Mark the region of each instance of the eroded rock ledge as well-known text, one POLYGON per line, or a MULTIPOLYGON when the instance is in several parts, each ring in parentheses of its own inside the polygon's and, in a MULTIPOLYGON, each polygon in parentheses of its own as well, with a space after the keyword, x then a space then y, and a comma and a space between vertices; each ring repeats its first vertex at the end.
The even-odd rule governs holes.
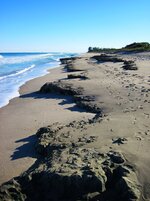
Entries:
POLYGON ((61 58, 60 60, 61 64, 63 64, 65 69, 69 72, 82 71, 82 69, 75 67, 74 62, 76 60, 78 60, 82 58, 80 57, 71 57, 69 58, 61 58))
POLYGON ((126 60, 119 57, 105 54, 100 54, 102 55, 97 55, 92 57, 92 59, 95 59, 99 62, 114 62, 114 63, 118 62, 122 62, 123 64, 122 68, 125 70, 138 70, 138 68, 134 61, 132 60, 126 60))
POLYGON ((41 87, 40 92, 43 93, 58 93, 64 95, 69 95, 73 96, 74 100, 77 105, 78 106, 85 109, 85 110, 90 112, 97 113, 101 116, 102 116, 102 109, 95 103, 94 102, 94 97, 92 96, 87 96, 83 95, 84 89, 81 87, 77 87, 77 88, 72 85, 74 84, 64 82, 62 81, 56 81, 58 82, 53 82, 47 83, 41 87))
POLYGON ((36 149, 39 154, 42 155, 43 160, 37 161, 36 167, 32 168, 18 177, 2 185, 0 189, 0 200, 18 200, 22 201, 27 200, 41 201, 39 200, 62 201, 89 200, 94 201, 98 200, 103 201, 109 200, 110 201, 136 201, 140 200, 140 190, 134 170, 126 161, 123 155, 117 152, 111 151, 107 153, 102 153, 93 148, 85 148, 84 145, 88 143, 92 143, 96 140, 95 136, 85 137, 77 137, 75 141, 71 141, 75 129, 78 131, 85 126, 84 122, 72 122, 67 125, 60 125, 58 122, 50 126, 39 129, 37 133, 37 140, 36 149))

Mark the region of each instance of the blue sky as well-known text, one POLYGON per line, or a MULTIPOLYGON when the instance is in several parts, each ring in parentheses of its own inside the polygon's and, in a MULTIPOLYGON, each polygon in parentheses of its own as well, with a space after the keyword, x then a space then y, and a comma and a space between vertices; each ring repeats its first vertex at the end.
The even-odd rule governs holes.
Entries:
POLYGON ((55 51, 85 52, 89 46, 108 47, 121 47, 132 42, 145 41, 150 42, 150 0, 0 0, 0 51, 55 51))

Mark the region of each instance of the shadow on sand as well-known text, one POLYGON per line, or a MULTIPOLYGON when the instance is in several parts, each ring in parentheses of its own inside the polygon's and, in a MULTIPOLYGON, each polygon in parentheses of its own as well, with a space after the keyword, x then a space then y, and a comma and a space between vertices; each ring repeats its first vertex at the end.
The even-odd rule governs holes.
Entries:
MULTIPOLYGON (((61 102, 57 104, 64 106, 66 105, 67 107, 63 108, 74 112, 81 112, 79 113, 86 112, 86 110, 78 107, 74 102, 74 101, 73 97, 64 95, 57 94, 51 93, 41 93, 37 91, 38 92, 34 92, 22 95, 19 97, 25 99, 25 98, 42 99, 50 99, 61 100, 61 102), (68 108, 68 105, 72 105, 70 106, 68 108)), ((35 151, 35 144, 37 139, 35 134, 25 138, 21 139, 16 141, 15 143, 22 143, 22 145, 16 148, 16 149, 12 155, 11 156, 11 160, 14 160, 27 157, 36 158, 38 157, 35 151)))
POLYGON ((62 101, 57 104, 64 106, 66 105, 68 106, 69 104, 72 106, 68 107, 63 108, 74 112, 82 112, 80 113, 84 112, 89 113, 84 109, 79 107, 75 104, 74 99, 72 96, 58 94, 52 93, 41 93, 38 91, 34 92, 33 92, 26 94, 22 95, 19 97, 24 99, 25 98, 41 99, 51 99, 58 100, 62 101), (75 105, 72 105, 73 104, 75 105))
POLYGON ((27 157, 36 158, 37 158, 37 155, 35 151, 35 144, 37 140, 36 136, 35 135, 31 135, 31 136, 15 141, 15 143, 26 143, 16 148, 14 152, 11 156, 11 160, 14 160, 27 157))

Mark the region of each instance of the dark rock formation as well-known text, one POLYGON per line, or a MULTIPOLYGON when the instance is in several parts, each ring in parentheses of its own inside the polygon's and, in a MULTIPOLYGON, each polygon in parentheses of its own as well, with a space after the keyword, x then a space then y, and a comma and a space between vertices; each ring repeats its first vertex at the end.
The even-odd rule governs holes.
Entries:
POLYGON ((77 88, 73 86, 74 85, 61 81, 57 81, 59 82, 47 83, 45 84, 41 87, 40 92, 45 93, 57 93, 65 95, 69 95, 73 96, 74 99, 77 105, 78 106, 85 109, 86 111, 96 113, 102 113, 102 109, 93 101, 93 97, 87 96, 82 95, 84 90, 80 87, 77 88))
POLYGON ((61 64, 67 64, 77 59, 80 59, 80 57, 71 57, 67 58, 61 58, 60 60, 61 64))
POLYGON ((119 137, 117 138, 112 139, 113 143, 115 144, 122 145, 120 144, 124 144, 128 141, 126 140, 128 139, 119 137))
POLYGON ((108 155, 113 163, 120 164, 124 163, 125 161, 125 160, 121 154, 113 151, 112 151, 108 153, 108 155))
POLYGON ((134 61, 130 60, 124 60, 124 59, 109 55, 105 54, 100 54, 102 55, 97 55, 92 57, 92 59, 95 59, 99 62, 123 62, 124 64, 122 68, 125 70, 138 70, 138 68, 135 63, 134 61))
POLYGON ((102 55, 96 55, 91 58, 94 59, 95 59, 99 62, 123 62, 125 61, 121 58, 120 58, 113 56, 105 54, 100 54, 102 55))
POLYGON ((71 136, 75 133, 70 131, 75 129, 77 131, 85 125, 85 122, 78 122, 74 121, 67 125, 62 125, 58 123, 55 123, 50 126, 41 128, 37 132, 37 139, 36 149, 39 154, 43 156, 43 158, 36 162, 36 164, 26 172, 10 181, 4 184, 0 188, 0 200, 7 201, 26 201, 48 201, 46 200, 55 201, 75 201, 79 200, 92 201, 98 200, 103 201, 109 200, 110 201, 140 201, 140 190, 137 181, 137 179, 132 167, 127 165, 124 156, 120 153, 112 151, 107 153, 102 153, 92 148, 84 148, 85 143, 92 143, 96 140, 96 136, 84 137, 80 137, 73 140, 71 136), (70 129, 71 126, 74 129, 70 129))
POLYGON ((40 90, 40 92, 47 93, 53 93, 51 92, 59 93, 65 95, 75 95, 82 94, 83 92, 83 88, 80 87, 76 88, 72 86, 74 85, 67 83, 65 83, 61 81, 57 81, 59 82, 53 82, 47 83, 42 86, 40 90))
POLYGON ((27 197, 22 191, 21 185, 20 184, 17 180, 19 179, 15 178, 11 180, 0 187, 0 200, 3 201, 25 201, 27 197))
POLYGON ((70 79, 78 79, 76 78, 83 79, 88 79, 88 77, 84 74, 69 74, 67 78, 70 79))
POLYGON ((138 70, 138 68, 135 63, 134 61, 130 60, 128 61, 124 61, 123 69, 126 70, 138 70))
POLYGON ((78 59, 80 59, 80 57, 71 57, 69 58, 64 58, 60 59, 61 64, 65 65, 64 68, 69 72, 82 71, 82 70, 75 67, 74 65, 74 61, 78 59))

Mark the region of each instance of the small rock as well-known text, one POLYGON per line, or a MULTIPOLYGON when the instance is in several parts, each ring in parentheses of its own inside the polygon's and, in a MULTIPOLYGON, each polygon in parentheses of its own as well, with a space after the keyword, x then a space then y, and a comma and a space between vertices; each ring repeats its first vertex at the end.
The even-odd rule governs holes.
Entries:
POLYGON ((139 104, 138 109, 143 109, 143 107, 144 106, 140 105, 139 104))
POLYGON ((113 163, 120 164, 124 163, 125 161, 124 157, 119 153, 117 152, 110 151, 108 154, 108 155, 113 163))
POLYGON ((116 144, 120 145, 121 144, 126 144, 124 143, 128 140, 125 138, 119 138, 121 137, 113 139, 112 140, 114 144, 116 144))

